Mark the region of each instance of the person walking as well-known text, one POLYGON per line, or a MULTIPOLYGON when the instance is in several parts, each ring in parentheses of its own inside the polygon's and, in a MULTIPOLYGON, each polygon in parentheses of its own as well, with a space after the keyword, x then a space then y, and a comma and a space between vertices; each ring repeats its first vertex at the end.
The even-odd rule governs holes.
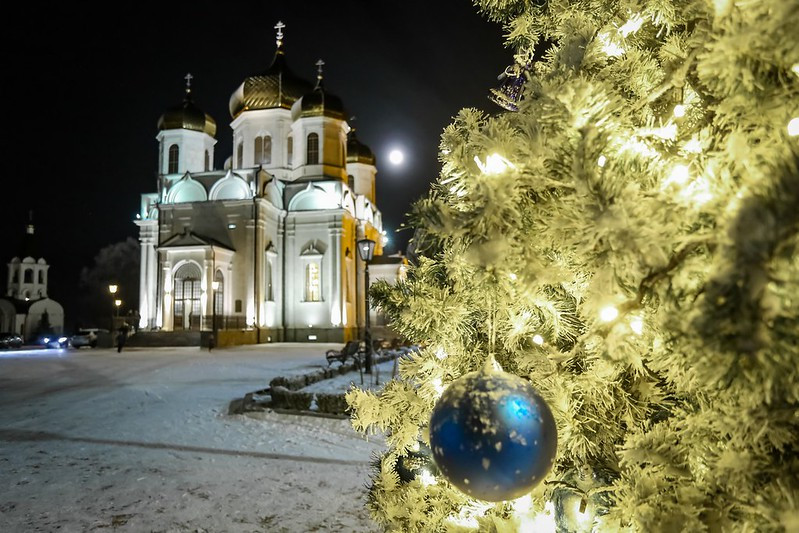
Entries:
POLYGON ((126 342, 128 334, 128 327, 125 322, 118 330, 117 343, 117 350, 119 354, 121 352, 126 342))
POLYGON ((215 346, 216 339, 215 338, 215 334, 211 333, 208 338, 208 350, 210 353, 215 346))

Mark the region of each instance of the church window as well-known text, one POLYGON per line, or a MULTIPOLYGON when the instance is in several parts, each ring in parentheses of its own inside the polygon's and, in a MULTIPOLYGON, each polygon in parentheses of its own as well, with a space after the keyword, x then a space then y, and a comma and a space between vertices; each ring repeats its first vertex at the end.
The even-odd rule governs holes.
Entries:
POLYGON ((176 144, 174 144, 169 147, 168 162, 168 166, 167 173, 178 173, 179 146, 176 144))
POLYGON ((306 265, 305 282, 305 301, 312 302, 316 302, 321 301, 321 293, 320 270, 319 263, 312 261, 306 265))
POLYGON ((350 189, 350 190, 354 191, 354 181, 355 183, 354 176, 352 175, 348 175, 348 185, 350 189))
POLYGON ((254 148, 255 164, 271 164, 271 157, 272 147, 271 136, 267 135, 262 137, 260 136, 256 137, 254 143, 254 148))
POLYGON ((266 263, 265 284, 266 282, 266 301, 274 301, 273 282, 273 264, 272 259, 267 258, 266 263))
POLYGON ((218 283, 218 287, 213 294, 213 313, 216 317, 218 323, 223 316, 224 308, 223 310, 224 292, 224 278, 221 271, 217 270, 214 275, 214 281, 218 283))
POLYGON ((24 278, 23 282, 26 283, 33 283, 33 270, 31 269, 26 269, 24 272, 24 278))
POLYGON ((43 284, 44 282, 44 271, 42 270, 41 269, 38 273, 38 282, 39 284, 43 284))
POLYGON ((307 138, 307 160, 306 164, 310 165, 314 165, 319 163, 319 138, 318 134, 314 133, 310 133, 307 138))
POLYGON ((236 300, 235 301, 235 312, 237 313, 241 313, 242 311, 242 300, 238 299, 236 300))
POLYGON ((293 167, 293 138, 290 134, 287 139, 287 165, 289 168, 293 167))
POLYGON ((204 158, 204 167, 205 171, 209 171, 210 169, 210 160, 209 151, 205 149, 204 158))
POLYGON ((243 142, 239 142, 238 144, 237 151, 237 168, 243 168, 243 142))

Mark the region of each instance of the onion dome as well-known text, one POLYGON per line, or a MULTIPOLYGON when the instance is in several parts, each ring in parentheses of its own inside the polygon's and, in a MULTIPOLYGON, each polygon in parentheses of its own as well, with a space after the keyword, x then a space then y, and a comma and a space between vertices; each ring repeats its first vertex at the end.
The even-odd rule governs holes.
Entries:
POLYGON ((190 73, 185 76, 186 82, 185 96, 182 103, 167 110, 159 119, 157 124, 158 130, 185 129, 203 132, 215 138, 216 128, 216 124, 213 118, 202 110, 192 102, 190 84, 192 77, 190 73))
POLYGON ((282 44, 283 35, 282 30, 285 26, 282 22, 278 22, 275 27, 277 31, 277 47, 273 61, 265 72, 247 77, 231 96, 229 103, 230 114, 234 119, 244 111, 277 108, 290 109, 294 102, 313 88, 311 83, 295 75, 287 65, 282 44))
POLYGON ((317 83, 314 89, 295 102, 291 109, 291 113, 292 121, 302 118, 323 116, 340 120, 345 120, 346 115, 342 100, 338 97, 324 90, 323 82, 322 69, 324 63, 321 59, 316 62, 318 68, 317 83))
POLYGON ((362 163, 374 166, 376 165, 376 159, 373 153, 369 147, 361 142, 356 136, 354 126, 348 135, 347 144, 347 152, 346 163, 362 163))

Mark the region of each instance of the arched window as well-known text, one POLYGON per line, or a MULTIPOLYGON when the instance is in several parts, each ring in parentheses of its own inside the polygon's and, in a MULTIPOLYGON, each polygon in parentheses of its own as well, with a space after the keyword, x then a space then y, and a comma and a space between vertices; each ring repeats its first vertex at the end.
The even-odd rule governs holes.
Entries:
POLYGON ((237 168, 243 168, 243 142, 239 142, 237 149, 237 168))
POLYGON ((274 301, 273 280, 273 264, 272 259, 267 257, 265 264, 266 270, 265 274, 266 294, 266 301, 274 301))
POLYGON ((271 155, 272 147, 271 136, 267 135, 262 137, 260 136, 256 137, 254 143, 254 150, 255 164, 271 164, 271 155))
POLYGON ((176 144, 174 144, 169 147, 168 158, 168 166, 167 173, 178 173, 179 146, 176 144))
POLYGON ((216 317, 217 323, 217 330, 221 321, 223 320, 224 308, 223 304, 224 300, 224 278, 221 271, 217 270, 214 275, 214 280, 212 281, 218 282, 218 288, 214 291, 213 300, 213 312, 216 317))
POLYGON ((319 263, 312 261, 306 265, 305 286, 305 301, 310 302, 316 302, 321 301, 321 291, 320 270, 319 263))
POLYGON ((293 138, 290 134, 287 139, 287 166, 292 169, 293 166, 293 138))
POLYGON ((354 182, 355 184, 354 176, 352 175, 348 175, 348 185, 350 189, 350 190, 354 191, 354 182))
POLYGON ((24 272, 24 277, 23 282, 26 283, 33 283, 33 270, 31 269, 26 269, 24 272))
POLYGON ((38 273, 38 282, 39 284, 43 284, 44 282, 44 271, 42 270, 41 269, 38 273))
POLYGON ((209 151, 205 149, 204 160, 204 167, 205 171, 209 171, 210 169, 210 160, 209 151))
POLYGON ((319 139, 318 134, 314 133, 310 133, 307 138, 306 164, 310 165, 314 165, 319 163, 319 139))

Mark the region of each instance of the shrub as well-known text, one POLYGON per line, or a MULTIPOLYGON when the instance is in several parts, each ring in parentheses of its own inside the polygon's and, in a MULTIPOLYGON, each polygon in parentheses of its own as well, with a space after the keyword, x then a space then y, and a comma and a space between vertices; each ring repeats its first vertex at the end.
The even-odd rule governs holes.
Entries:
POLYGON ((316 396, 316 403, 319 412, 334 414, 345 414, 349 407, 347 402, 343 393, 339 394, 317 393, 316 396))

